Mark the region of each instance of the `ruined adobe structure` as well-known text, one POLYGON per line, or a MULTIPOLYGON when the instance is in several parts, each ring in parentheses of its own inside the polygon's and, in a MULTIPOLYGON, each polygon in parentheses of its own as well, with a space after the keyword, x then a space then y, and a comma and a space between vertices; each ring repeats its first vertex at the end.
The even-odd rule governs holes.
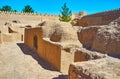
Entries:
POLYGON ((119 32, 120 27, 119 26, 120 18, 119 18, 115 20, 108 25, 102 26, 91 26, 83 28, 81 27, 76 29, 76 27, 74 27, 69 24, 57 22, 51 22, 47 21, 43 22, 36 27, 32 28, 26 28, 25 31, 25 44, 33 50, 36 51, 39 55, 41 57, 52 65, 58 70, 63 73, 67 73, 69 68, 69 79, 86 79, 84 78, 93 79, 97 78, 99 79, 103 78, 104 79, 115 79, 119 78, 119 65, 120 67, 119 59, 113 58, 106 55, 107 54, 112 56, 116 56, 120 57, 120 49, 119 51, 120 45, 120 30, 119 32), (91 47, 92 48, 97 51, 99 51, 100 52, 91 51, 91 47), (115 68, 118 70, 109 70, 109 68, 115 68), (92 72, 94 69, 95 67, 96 71, 92 72), (97 73, 97 70, 101 72, 97 73), (102 53, 107 53, 105 54, 100 54, 102 53), (84 61, 89 61, 87 62, 82 62, 84 61), (96 50, 96 48, 98 49, 100 50, 96 50), (99 62, 100 64, 100 65, 98 64, 99 62), (111 60, 113 61, 108 61, 111 60), (75 62, 77 63, 72 63, 75 62), (77 36, 78 34, 78 38, 77 36), (79 38, 79 42, 78 40, 79 38), (82 46, 81 44, 82 42, 82 46), (90 63, 90 67, 89 65, 90 63), (69 66, 70 64, 70 68, 69 66))
POLYGON ((78 15, 72 17, 78 17, 77 22, 78 26, 73 26, 69 23, 59 22, 57 16, 50 16, 48 19, 48 16, 47 16, 35 14, 17 13, 9 13, 1 12, 2 15, 0 17, 3 18, 3 22, 1 22, 0 41, 1 43, 5 42, 14 41, 17 39, 20 40, 24 40, 25 45, 27 46, 34 51, 36 51, 41 58, 42 58, 52 65, 59 71, 63 73, 69 73, 69 79, 116 79, 120 78, 120 72, 119 68, 120 64, 120 60, 112 57, 116 57, 120 58, 120 19, 119 10, 113 10, 115 11, 111 11, 90 15, 86 15, 85 17, 85 13, 78 15), (7 17, 5 19, 3 15, 4 13, 7 17), (43 19, 41 20, 41 16, 43 16, 43 19), (97 69, 93 72, 91 72, 95 69, 93 68, 97 69), (100 71, 99 73, 96 71, 100 71), (116 70, 113 69, 116 68, 116 70), (105 16, 108 15, 110 16, 105 16), (107 17, 106 19, 104 18, 107 17), (87 62, 82 62, 85 61, 87 62))
POLYGON ((70 65, 69 72, 69 78, 67 79, 119 79, 120 77, 120 68, 119 70, 120 64, 120 60, 118 59, 107 57, 109 58, 104 58, 96 60, 89 61, 83 62, 77 62, 70 65))
POLYGON ((120 9, 115 9, 117 10, 112 10, 98 13, 84 16, 78 20, 77 25, 85 27, 86 26, 100 25, 104 25, 108 24, 117 18, 120 17, 120 9))
POLYGON ((107 24, 102 25, 102 26, 98 24, 97 26, 81 27, 76 27, 72 26, 69 24, 58 22, 46 22, 48 21, 43 22, 38 26, 34 28, 26 28, 25 31, 25 44, 32 49, 38 53, 40 57, 41 57, 45 60, 51 64, 58 70, 61 72, 65 73, 68 72, 68 67, 69 69, 69 79, 86 79, 84 78, 93 79, 97 78, 99 79, 103 78, 104 79, 108 78, 106 79, 112 78, 110 79, 115 79, 119 78, 120 75, 118 73, 120 72, 119 69, 119 59, 115 59, 106 55, 107 54, 114 57, 120 57, 120 49, 119 51, 120 45, 120 33, 119 29, 120 29, 119 25, 120 19, 118 15, 114 20, 112 20, 107 24), (98 74, 97 71, 95 71, 93 74, 92 72, 92 68, 94 71, 94 67, 92 67, 92 65, 97 65, 97 63, 104 63, 99 66, 95 66, 96 69, 98 69, 97 68, 101 70, 98 74), (106 67, 111 64, 113 63, 115 64, 108 67, 111 68, 118 68, 118 70, 114 70, 113 72, 110 70, 106 68, 106 67), (78 64, 72 62, 82 62, 84 61, 89 61, 87 62, 83 63, 78 64), (91 71, 89 71, 89 65, 86 64, 91 63, 91 71), (102 70, 102 66, 103 68, 105 64, 107 66, 102 70), (116 60, 110 62, 107 60, 116 60), (110 77, 109 76, 110 74, 114 74, 110 77), (72 64, 70 65, 70 63, 74 63, 72 64), (85 65, 87 65, 88 66, 84 66, 85 65), (91 61, 88 60, 93 60, 91 61))
POLYGON ((76 19, 80 18, 78 19, 82 18, 82 17, 87 15, 86 11, 81 11, 83 12, 76 13, 72 13, 72 20, 76 19))
POLYGON ((42 38, 42 30, 39 28, 35 28, 31 29, 26 29, 25 32, 25 37, 29 37, 27 38, 25 38, 25 44, 33 50, 38 52, 38 55, 45 60, 50 64, 54 66, 58 71, 62 72, 67 73, 68 67, 69 69, 69 64, 74 61, 73 56, 74 56, 73 54, 62 50, 60 45, 55 43, 53 43, 47 40, 42 38))
POLYGON ((1 12, 0 10, 0 43, 4 42, 19 41, 25 39, 23 38, 24 36, 24 30, 25 26, 29 26, 33 27, 37 24, 38 24, 43 21, 46 20, 52 20, 59 21, 58 18, 58 16, 54 15, 42 14, 26 13, 10 12, 1 12))
MULTIPOLYGON (((95 14, 84 16, 80 19, 78 19, 78 25, 82 26, 82 29, 79 29, 77 32, 79 41, 82 43, 83 47, 89 50, 96 51, 101 52, 99 53, 104 53, 113 57, 107 57, 95 60, 88 61, 84 62, 80 62, 72 63, 69 68, 69 78, 67 79, 116 79, 120 78, 120 59, 119 61, 120 55, 120 9, 119 9, 117 10, 116 10, 105 12, 95 14), (114 57, 118 57, 118 59, 116 58, 112 58, 114 57)), ((80 55, 84 55, 83 53, 79 51, 78 54, 80 55)), ((77 58, 79 59, 81 58, 77 58)), ((78 61, 80 60, 76 60, 78 61)))
POLYGON ((103 55, 96 52, 90 52, 90 51, 80 47, 82 47, 82 46, 80 42, 78 41, 77 34, 75 28, 74 28, 69 24, 62 22, 58 22, 46 21, 41 23, 41 26, 32 28, 26 28, 25 31, 25 44, 33 50, 36 51, 39 55, 41 57, 45 60, 51 64, 58 70, 61 72, 66 73, 68 73, 68 71, 70 63, 76 62, 79 61, 85 61, 93 59, 98 59, 106 56, 103 53, 103 55))

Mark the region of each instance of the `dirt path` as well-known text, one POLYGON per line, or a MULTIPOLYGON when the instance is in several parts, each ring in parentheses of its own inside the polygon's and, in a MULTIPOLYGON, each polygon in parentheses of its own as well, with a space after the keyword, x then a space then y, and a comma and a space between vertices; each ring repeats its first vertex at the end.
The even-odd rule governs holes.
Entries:
POLYGON ((62 73, 57 72, 54 68, 47 63, 39 57, 38 56, 35 52, 32 51, 28 48, 22 43, 4 43, 6 44, 2 44, 0 48, 0 79, 67 79, 67 76, 62 74, 62 73))

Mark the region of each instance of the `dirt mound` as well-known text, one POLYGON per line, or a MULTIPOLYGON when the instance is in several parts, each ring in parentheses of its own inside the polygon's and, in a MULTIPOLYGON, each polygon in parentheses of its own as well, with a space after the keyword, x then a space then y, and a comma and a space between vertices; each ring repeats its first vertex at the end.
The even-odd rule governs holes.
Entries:
POLYGON ((48 38, 51 40, 49 41, 57 42, 62 44, 62 46, 65 46, 69 44, 72 45, 70 44, 75 44, 79 45, 80 44, 77 37, 77 33, 75 29, 73 28, 71 24, 64 22, 59 22, 45 21, 46 22, 42 22, 42 23, 38 25, 42 25, 41 26, 43 33, 43 38, 48 38))
POLYGON ((120 60, 118 59, 107 57, 108 58, 104 58, 90 61, 83 62, 79 62, 71 64, 69 70, 69 79, 119 79, 120 77, 120 60))
POLYGON ((98 26, 92 26, 83 28, 79 31, 78 32, 78 36, 79 40, 83 45, 84 47, 89 49, 104 53, 106 53, 112 56, 115 56, 120 57, 120 49, 119 51, 120 47, 120 18, 118 18, 118 19, 112 22, 108 25, 98 26))
POLYGON ((95 37, 98 30, 99 29, 101 28, 97 26, 92 26, 94 27, 87 27, 83 28, 77 32, 79 41, 83 44, 83 47, 90 49, 92 48, 92 45, 95 37))
POLYGON ((104 53, 108 53, 110 55, 115 56, 119 56, 120 58, 120 25, 118 24, 120 21, 120 20, 116 20, 112 22, 114 24, 110 24, 106 27, 101 27, 103 28, 99 29, 94 40, 94 42, 92 48, 94 50, 96 50, 104 53))

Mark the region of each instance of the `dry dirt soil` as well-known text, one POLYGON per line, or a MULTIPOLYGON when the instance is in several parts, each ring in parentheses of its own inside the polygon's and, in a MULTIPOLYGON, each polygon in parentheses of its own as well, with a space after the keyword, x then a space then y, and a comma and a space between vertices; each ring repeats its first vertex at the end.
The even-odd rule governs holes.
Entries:
POLYGON ((37 53, 31 50, 21 42, 17 43, 5 43, 0 45, 0 79, 67 79, 67 75, 65 75, 55 70, 51 65, 47 63, 37 55, 37 53))

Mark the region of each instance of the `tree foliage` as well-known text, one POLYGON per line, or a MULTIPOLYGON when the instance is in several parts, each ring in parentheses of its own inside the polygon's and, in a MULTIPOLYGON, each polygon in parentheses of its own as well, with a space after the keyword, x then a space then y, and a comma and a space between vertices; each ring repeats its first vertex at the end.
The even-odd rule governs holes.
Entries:
POLYGON ((2 7, 1 10, 2 11, 8 11, 8 12, 12 11, 11 7, 8 5, 6 5, 2 7))
POLYGON ((34 13, 34 11, 30 5, 26 5, 23 9, 22 12, 25 12, 34 13))
POLYGON ((12 12, 17 12, 17 10, 12 10, 12 12))
POLYGON ((14 10, 10 7, 12 6, 6 5, 4 6, 1 8, 0 7, 0 11, 4 11, 13 12, 17 12, 17 10, 14 10))
POLYGON ((62 7, 61 15, 59 15, 59 19, 60 21, 69 22, 71 19, 72 12, 70 11, 65 2, 64 5, 62 7))

